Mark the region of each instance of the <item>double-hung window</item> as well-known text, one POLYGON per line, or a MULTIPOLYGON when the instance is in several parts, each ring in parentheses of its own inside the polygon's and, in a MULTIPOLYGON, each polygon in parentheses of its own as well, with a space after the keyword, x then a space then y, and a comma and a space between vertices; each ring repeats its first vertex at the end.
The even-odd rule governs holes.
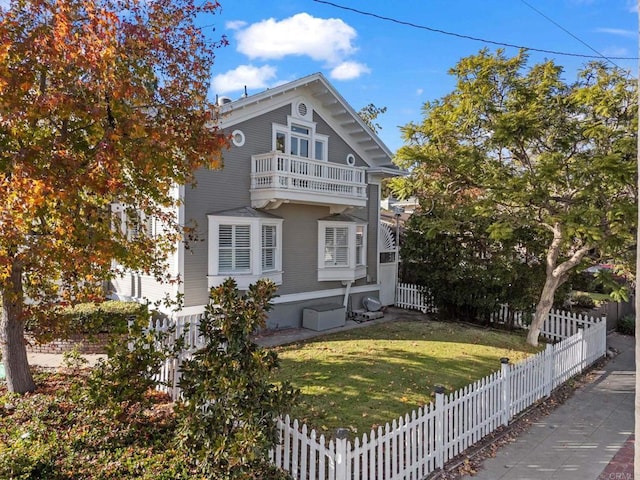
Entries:
POLYGON ((365 222, 357 218, 342 214, 325 218, 318 221, 318 281, 353 281, 366 276, 366 239, 367 231, 365 222))
POLYGON ((325 226, 324 231, 325 242, 324 249, 324 267, 345 267, 349 265, 349 236, 348 227, 338 226, 325 226))
MULTIPOLYGON (((208 284, 209 288, 221 284, 227 277, 234 277, 239 289, 247 289, 249 285, 262 278, 269 278, 277 284, 282 284, 282 219, 253 209, 247 209, 253 212, 254 217, 240 216, 233 216, 224 213, 209 215, 209 239, 208 284)), ((240 212, 246 214, 247 210, 240 212)), ((234 214, 240 213, 234 210, 234 214)))

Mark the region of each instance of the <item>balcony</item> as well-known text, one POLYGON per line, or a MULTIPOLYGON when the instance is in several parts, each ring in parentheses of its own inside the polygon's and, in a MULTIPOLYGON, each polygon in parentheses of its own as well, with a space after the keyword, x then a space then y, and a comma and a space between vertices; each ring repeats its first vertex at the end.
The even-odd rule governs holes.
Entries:
POLYGON ((367 199, 367 185, 365 179, 365 168, 353 167, 275 152, 252 156, 251 171, 251 195, 252 207, 270 209, 277 208, 284 203, 298 203, 329 206, 332 213, 339 213, 350 207, 365 207, 367 199))

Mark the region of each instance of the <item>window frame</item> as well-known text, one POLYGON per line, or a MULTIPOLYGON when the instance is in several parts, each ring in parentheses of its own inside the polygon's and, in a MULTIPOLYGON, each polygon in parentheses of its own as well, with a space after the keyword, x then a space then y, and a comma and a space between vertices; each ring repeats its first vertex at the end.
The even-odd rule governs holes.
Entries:
POLYGON ((367 271, 367 226, 366 222, 350 221, 318 220, 318 281, 354 281, 358 279, 366 277, 367 271), (327 229, 335 229, 338 228, 347 228, 347 244, 348 248, 347 257, 348 261, 344 264, 328 264, 326 260, 327 238, 327 229), (362 245, 357 246, 358 231, 361 231, 362 245))
POLYGON ((283 219, 271 218, 258 218, 236 217, 221 215, 209 215, 208 242, 208 288, 222 284, 225 279, 231 277, 235 279, 239 289, 246 290, 248 286, 262 278, 270 279, 277 285, 282 284, 282 231, 283 219), (220 229, 221 225, 244 226, 249 226, 250 264, 249 269, 228 271, 220 268, 220 229), (275 243, 273 247, 273 269, 263 269, 263 226, 271 226, 275 228, 273 239, 275 243))
POLYGON ((272 150, 281 152, 288 155, 293 155, 302 158, 306 158, 311 160, 328 161, 328 135, 317 133, 316 130, 317 123, 287 116, 287 125, 272 123, 272 150), (292 144, 294 138, 307 141, 307 156, 292 153, 292 144), (296 132, 294 128, 301 128, 309 130, 307 135, 301 132, 296 132), (317 146, 321 144, 321 158, 318 158, 317 146), (278 141, 279 135, 284 137, 284 145, 278 141))

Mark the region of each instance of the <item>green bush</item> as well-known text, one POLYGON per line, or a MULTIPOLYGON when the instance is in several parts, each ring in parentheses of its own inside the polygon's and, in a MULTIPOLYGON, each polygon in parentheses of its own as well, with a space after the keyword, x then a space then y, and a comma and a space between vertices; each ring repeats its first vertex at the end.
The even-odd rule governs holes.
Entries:
POLYGON ((622 334, 635 336, 635 314, 629 314, 624 316, 617 321, 617 331, 622 334))
POLYGON ((588 309, 595 308, 596 304, 593 298, 587 294, 580 293, 572 295, 572 302, 575 307, 588 309))
POLYGON ((287 381, 278 386, 271 382, 271 372, 279 366, 276 351, 261 348, 251 340, 251 334, 265 324, 266 315, 276 288, 272 282, 261 280, 250 286, 248 292, 241 296, 233 279, 227 279, 222 285, 211 290, 211 300, 198 327, 207 344, 182 364, 180 384, 184 398, 176 404, 179 445, 195 463, 199 473, 206 478, 221 480, 247 480, 251 479, 278 480, 292 477, 268 463, 268 452, 277 442, 276 418, 291 408, 299 394, 287 381))
POLYGON ((68 334, 89 334, 108 333, 123 334, 127 333, 129 319, 145 322, 148 317, 147 306, 135 302, 115 301, 106 301, 102 303, 82 303, 71 307, 67 307, 61 310, 56 321, 46 327, 39 325, 35 321, 27 322, 26 329, 40 335, 44 334, 50 337, 63 337, 68 334))

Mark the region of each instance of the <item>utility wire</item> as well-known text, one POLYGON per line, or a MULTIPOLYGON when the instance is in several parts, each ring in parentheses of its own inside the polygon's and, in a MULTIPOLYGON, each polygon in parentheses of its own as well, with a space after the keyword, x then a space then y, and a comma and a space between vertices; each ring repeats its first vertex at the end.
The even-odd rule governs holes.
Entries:
POLYGON ((577 36, 545 14, 533 6, 525 0, 519 0, 524 4, 563 31, 578 41, 597 54, 601 58, 606 60, 619 69, 624 70, 618 65, 612 61, 612 59, 606 56, 597 50, 577 36))
MULTIPOLYGON (((313 0, 314 2, 329 5, 339 9, 350 11, 362 15, 368 16, 398 24, 412 27, 446 35, 500 46, 503 46, 556 55, 584 58, 603 58, 602 54, 598 54, 598 56, 550 50, 535 48, 503 42, 494 41, 485 39, 429 27, 424 25, 420 25, 414 23, 380 15, 370 12, 360 10, 324 0, 313 0)), ((640 57, 604 57, 609 60, 638 60, 640 57)))

